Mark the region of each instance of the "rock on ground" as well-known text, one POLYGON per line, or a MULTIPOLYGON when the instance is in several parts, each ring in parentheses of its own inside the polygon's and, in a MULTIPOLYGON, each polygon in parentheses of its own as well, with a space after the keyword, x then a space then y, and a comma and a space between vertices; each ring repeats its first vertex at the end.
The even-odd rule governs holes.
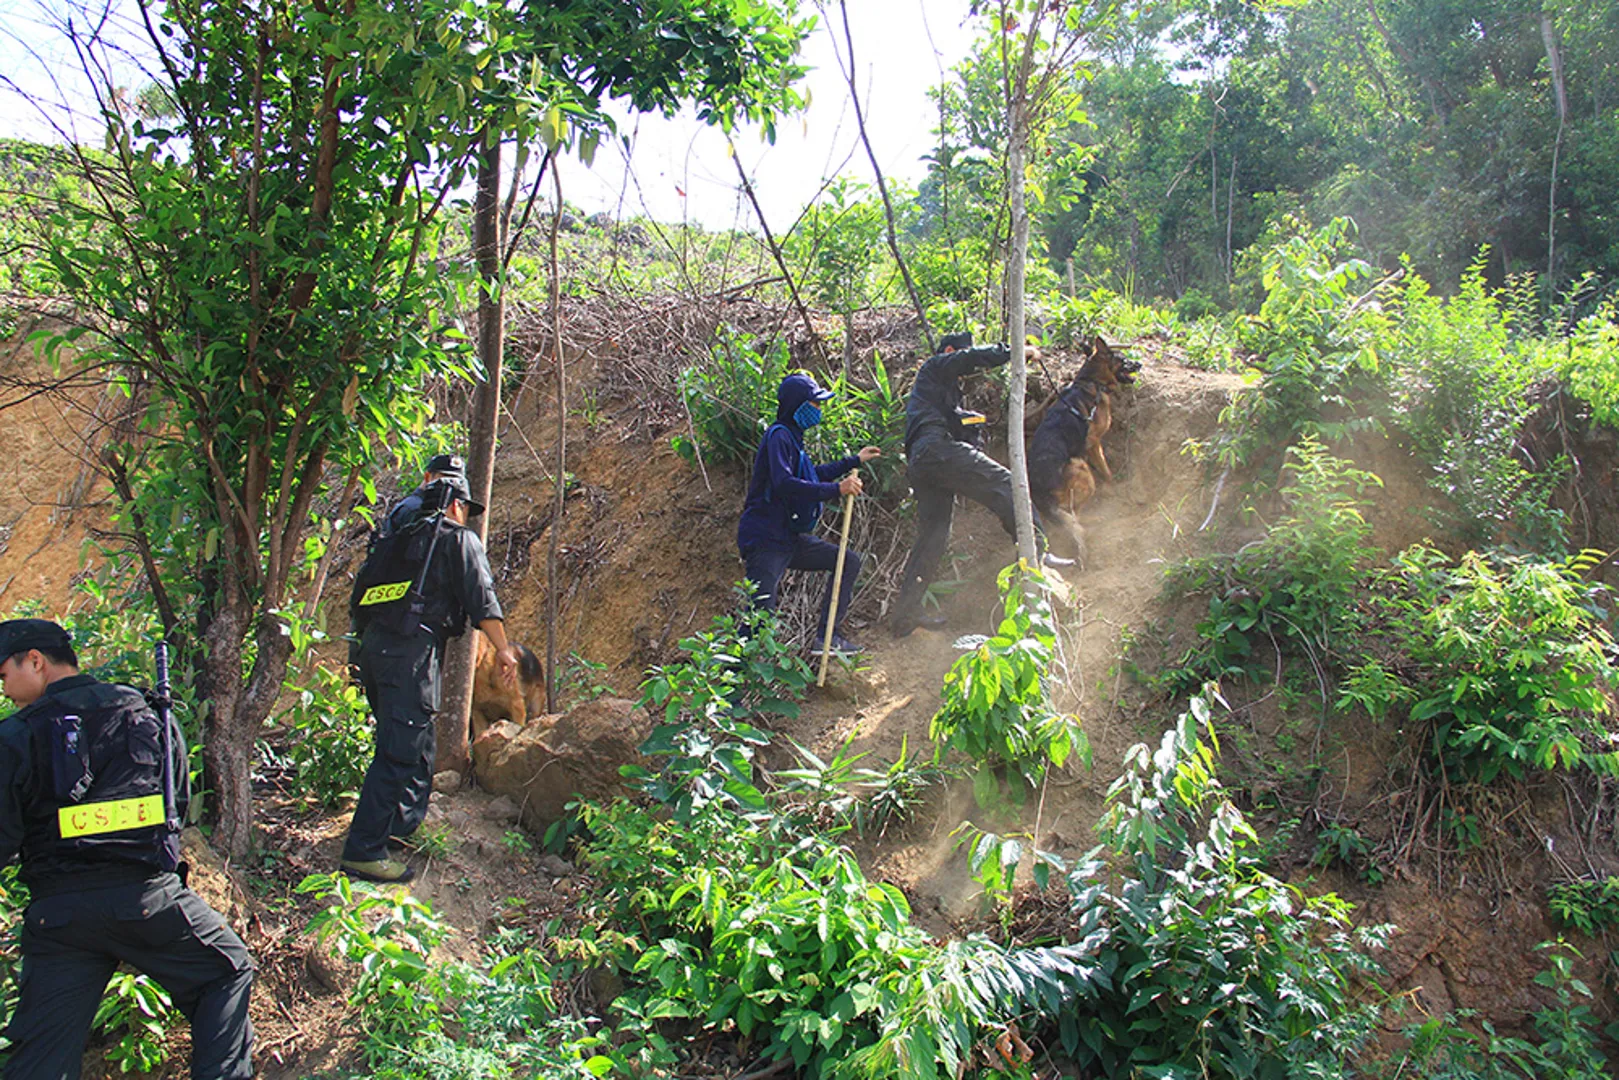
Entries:
POLYGON ((649 714, 627 699, 603 698, 580 705, 566 714, 542 716, 522 727, 510 722, 494 723, 471 747, 478 782, 489 792, 509 797, 520 810, 522 823, 536 833, 563 816, 566 804, 576 798, 605 799, 617 796, 622 788, 619 765, 642 762, 639 746, 653 729, 649 714))

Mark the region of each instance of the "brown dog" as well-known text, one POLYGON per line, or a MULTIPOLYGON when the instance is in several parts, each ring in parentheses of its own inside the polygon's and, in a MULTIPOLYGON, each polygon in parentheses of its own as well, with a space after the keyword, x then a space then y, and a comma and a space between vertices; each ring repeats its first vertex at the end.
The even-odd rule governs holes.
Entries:
POLYGON ((544 712, 545 698, 545 682, 543 665, 532 651, 523 645, 513 643, 519 654, 518 676, 515 685, 509 685, 500 680, 494 647, 483 633, 476 631, 476 644, 470 738, 475 742, 490 725, 500 720, 509 719, 520 725, 544 712))
POLYGON ((1092 340, 1087 360, 1071 382, 1036 408, 1025 421, 1026 432, 1031 431, 1027 459, 1032 499, 1047 522, 1047 534, 1057 555, 1083 560, 1085 556, 1084 530, 1075 516, 1079 507, 1095 493, 1098 479, 1112 481, 1112 474, 1100 441, 1112 427, 1111 395, 1132 382, 1141 364, 1124 359, 1098 336, 1092 340))

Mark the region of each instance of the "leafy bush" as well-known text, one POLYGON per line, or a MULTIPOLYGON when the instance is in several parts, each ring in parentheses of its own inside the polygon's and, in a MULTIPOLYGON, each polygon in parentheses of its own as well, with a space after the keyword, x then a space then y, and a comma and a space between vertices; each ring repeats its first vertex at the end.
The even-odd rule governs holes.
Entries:
POLYGON ((1171 690, 1186 690, 1229 675, 1259 676, 1265 669, 1252 663, 1257 641, 1287 642, 1318 657, 1333 650, 1361 625, 1364 574, 1377 551, 1369 545, 1371 530, 1362 515, 1365 491, 1382 485, 1378 477, 1330 454, 1311 436, 1287 450, 1285 468, 1293 480, 1284 493, 1288 512, 1262 539, 1233 553, 1188 560, 1171 570, 1165 587, 1175 595, 1208 594, 1208 614, 1197 626, 1199 642, 1160 678, 1171 690))
POLYGON ((1433 753, 1450 774, 1488 782, 1501 773, 1520 778, 1530 769, 1586 768, 1604 775, 1619 775, 1619 754, 1613 747, 1608 689, 1615 683, 1614 642, 1594 609, 1582 574, 1601 558, 1590 552, 1559 562, 1468 553, 1454 566, 1436 550, 1418 545, 1400 554, 1377 597, 1383 632, 1403 655, 1397 674, 1378 659, 1367 659, 1352 674, 1339 705, 1359 704, 1377 718, 1399 709, 1430 732, 1433 753))
POLYGON ((1566 342, 1558 342, 1553 348, 1554 356, 1550 359, 1570 393, 1589 404, 1595 419, 1611 427, 1619 428, 1619 299, 1609 298, 1598 312, 1580 321, 1566 342))
POLYGON ((556 679, 558 696, 562 711, 567 711, 577 705, 595 700, 613 692, 613 687, 602 680, 607 671, 607 664, 590 660, 571 650, 568 655, 560 664, 556 679))
POLYGON ((1072 297, 1054 289, 1042 295, 1040 306, 1046 333, 1052 343, 1072 348, 1082 346, 1094 335, 1101 333, 1131 341, 1150 334, 1173 332, 1178 322, 1175 312, 1162 310, 1149 304, 1138 304, 1130 297, 1103 286, 1096 286, 1089 291, 1072 297))
POLYGON ((852 829, 857 835, 882 837, 892 824, 907 824, 922 806, 927 792, 951 775, 951 769, 908 752, 908 737, 903 738, 898 757, 884 768, 856 767, 870 752, 851 754, 849 748, 857 733, 853 733, 829 763, 803 747, 793 744, 804 766, 774 773, 789 815, 805 818, 815 827, 831 837, 852 829))
POLYGON ((784 240, 785 256, 800 268, 800 280, 813 299, 847 318, 853 312, 869 306, 874 292, 870 283, 874 268, 888 257, 883 242, 885 227, 882 203, 868 185, 840 177, 827 187, 824 200, 819 200, 806 209, 803 219, 784 240))
MULTIPOLYGON (((1454 502, 1470 540, 1499 540, 1513 534, 1538 551, 1562 548, 1561 516, 1550 508, 1546 481, 1537 482, 1517 451, 1521 428, 1534 409, 1528 390, 1548 371, 1538 358, 1534 341, 1520 336, 1510 309, 1484 284, 1482 264, 1476 264, 1463 279, 1456 296, 1435 297, 1422 277, 1410 276, 1400 298, 1390 362, 1398 366, 1399 377, 1390 380, 1394 418, 1435 473, 1430 482, 1454 502)), ((1561 465, 1548 470, 1553 480, 1561 477, 1561 465)))
POLYGON ((107 1060, 117 1065, 120 1073, 149 1073, 161 1066, 169 1057, 165 1042, 168 1028, 175 1018, 172 1001, 168 993, 148 976, 125 971, 115 973, 107 987, 93 1019, 93 1030, 118 1039, 107 1050, 107 1060))
POLYGON ((1256 355, 1257 383, 1236 397, 1221 417, 1230 428, 1216 452, 1225 465, 1246 464, 1257 450, 1286 447, 1307 434, 1329 442, 1371 425, 1360 405, 1379 378, 1378 345, 1386 320, 1374 305, 1358 305, 1351 286, 1371 275, 1372 267, 1353 255, 1353 227, 1346 219, 1336 219, 1318 230, 1304 230, 1265 251, 1257 260, 1265 296, 1258 314, 1241 331, 1241 345, 1256 355))
POLYGON ((1214 773, 1215 746, 1201 739, 1200 728, 1212 729, 1209 697, 1198 696, 1154 751, 1140 744, 1126 754, 1125 771, 1112 786, 1099 830, 1104 845, 1074 868, 1067 881, 1081 926, 1105 927, 1106 937, 1095 958, 1102 973, 1060 1018, 1059 1033, 1064 1048, 1084 1069, 1106 1077, 1178 1077, 1239 1078, 1343 1075, 1344 1064, 1371 1032, 1376 1009, 1355 1003, 1349 982, 1356 973, 1372 970, 1364 949, 1382 944, 1387 927, 1350 932, 1349 905, 1331 894, 1309 897, 1264 872, 1259 838, 1220 787, 1214 773))
POLYGON ((1610 876, 1599 880, 1583 879, 1553 884, 1548 891, 1548 905, 1554 918, 1563 925, 1593 937, 1608 929, 1619 927, 1619 877, 1610 876))
POLYGON ((767 821, 746 820, 717 803, 684 824, 660 819, 646 810, 620 803, 607 807, 587 806, 583 815, 594 837, 581 854, 603 886, 601 917, 634 931, 615 954, 636 985, 614 1008, 650 1020, 681 1017, 710 1029, 729 1026, 758 1041, 767 1060, 790 1060, 809 1077, 953 1080, 960 1075, 981 1032, 1065 999, 1092 973, 1082 956, 1087 945, 1010 952, 979 936, 940 947, 909 921, 909 907, 897 888, 868 881, 850 852, 813 837, 794 836, 767 821))
POLYGON ((1470 1010, 1433 1017, 1402 1031, 1409 1043, 1400 1055, 1386 1062, 1383 1075, 1393 1080, 1403 1077, 1422 1077, 1428 1080, 1593 1080, 1610 1075, 1598 1043, 1595 1013, 1586 1002, 1593 997, 1591 990, 1572 973, 1572 958, 1579 954, 1561 940, 1542 943, 1538 948, 1549 953, 1549 966, 1534 977, 1534 983, 1552 991, 1557 1002, 1537 1010, 1532 1019, 1540 1043, 1517 1037, 1499 1035, 1490 1021, 1481 1021, 1482 1037, 1458 1023, 1476 1015, 1470 1010))
POLYGON ((851 454, 868 445, 878 446, 882 455, 860 466, 866 493, 875 497, 906 492, 904 446, 906 398, 891 382, 880 355, 874 354, 872 360, 872 385, 869 389, 840 376, 830 387, 837 396, 827 404, 822 423, 807 433, 806 443, 813 460, 824 462, 851 454))
POLYGON ((364 690, 320 665, 312 665, 298 693, 297 701, 274 720, 286 726, 285 762, 292 768, 301 788, 313 794, 324 807, 330 808, 359 791, 374 754, 374 728, 364 690))
MULTIPOLYGON (((711 464, 745 464, 751 462, 761 437, 776 413, 775 394, 781 380, 789 371, 788 343, 780 337, 767 351, 761 353, 752 334, 721 332, 707 361, 683 368, 676 384, 687 409, 705 461, 711 464)), ((676 436, 673 446, 689 461, 695 461, 696 452, 687 435, 676 436)))
POLYGON ((1048 585, 1039 570, 1021 563, 1004 569, 998 577, 1004 615, 996 634, 979 642, 971 652, 957 660, 944 679, 941 708, 930 723, 930 736, 938 745, 939 755, 952 748, 981 763, 1011 767, 1032 783, 1038 783, 1050 765, 1061 768, 1075 751, 1088 763, 1089 744, 1075 717, 1052 708, 1046 680, 1056 660, 1056 626, 1051 608, 1048 585))
POLYGON ((368 1075, 404 1080, 502 1080, 515 1075, 588 1078, 604 1076, 615 1067, 614 1051, 603 1033, 589 1034, 583 1021, 556 1017, 549 967, 532 951, 503 952, 486 968, 434 954, 448 930, 428 906, 403 889, 377 887, 336 874, 305 877, 296 890, 329 903, 308 924, 320 944, 358 965, 359 975, 349 999, 361 1012, 368 1075))
POLYGON ((641 747, 642 752, 665 760, 656 776, 639 766, 625 766, 621 771, 637 787, 674 808, 677 818, 685 821, 715 800, 754 810, 763 809, 764 799, 753 779, 752 764, 755 748, 768 742, 768 735, 748 721, 759 713, 796 717, 798 699, 813 679, 810 668, 791 647, 777 638, 778 624, 774 613, 751 606, 734 615, 717 615, 712 628, 679 642, 689 655, 686 661, 652 668, 642 686, 641 704, 664 718, 641 747))
POLYGON ((1172 308, 1177 318, 1184 323, 1191 323, 1203 319, 1220 315, 1222 310, 1220 304, 1209 294, 1194 286, 1186 290, 1174 303, 1172 308))

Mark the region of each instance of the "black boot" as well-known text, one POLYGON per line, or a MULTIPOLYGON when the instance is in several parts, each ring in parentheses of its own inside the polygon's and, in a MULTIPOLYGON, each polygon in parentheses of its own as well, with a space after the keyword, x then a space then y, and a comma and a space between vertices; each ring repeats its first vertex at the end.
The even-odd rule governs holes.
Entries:
POLYGON ((919 600, 908 604, 897 605, 890 617, 890 631, 895 638, 906 637, 919 626, 925 629, 936 630, 942 629, 948 625, 948 617, 938 610, 924 611, 919 600))

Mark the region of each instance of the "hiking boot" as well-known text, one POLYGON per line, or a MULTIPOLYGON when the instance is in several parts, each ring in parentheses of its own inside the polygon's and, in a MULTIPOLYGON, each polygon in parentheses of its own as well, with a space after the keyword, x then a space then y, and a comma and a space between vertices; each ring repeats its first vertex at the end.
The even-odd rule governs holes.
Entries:
POLYGON ((412 880, 416 872, 405 863, 385 858, 380 860, 364 861, 343 859, 340 864, 341 869, 351 877, 375 883, 403 883, 412 880))
POLYGON ((929 612, 894 613, 890 620, 891 633, 896 638, 906 637, 919 626, 929 630, 939 630, 948 626, 949 620, 941 611, 927 611, 929 612))
POLYGON ((1052 568, 1059 568, 1070 567, 1076 565, 1076 560, 1059 556, 1047 550, 1042 556, 1042 562, 1044 566, 1052 568))

